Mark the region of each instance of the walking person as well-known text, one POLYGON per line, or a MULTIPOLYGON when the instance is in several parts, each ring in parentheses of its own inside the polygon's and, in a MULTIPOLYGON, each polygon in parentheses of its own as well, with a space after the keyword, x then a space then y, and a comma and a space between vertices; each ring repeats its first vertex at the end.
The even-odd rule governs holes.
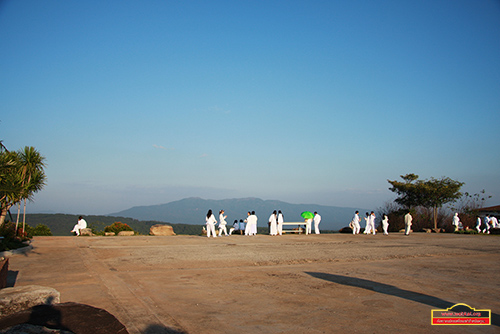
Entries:
POLYGON ((269 224, 270 230, 269 234, 273 236, 277 235, 277 213, 275 209, 269 218, 269 224))
POLYGON ((410 213, 410 211, 408 211, 408 213, 404 216, 405 226, 405 235, 407 235, 408 236, 411 230, 412 222, 412 217, 410 213))
POLYGON ((455 214, 452 221, 452 225, 453 225, 455 229, 453 230, 456 232, 460 230, 461 223, 459 218, 458 213, 455 213, 455 214))
POLYGON ((360 232, 360 224, 359 211, 355 211, 355 213, 351 222, 352 226, 353 234, 359 234, 360 232))
POLYGON ((319 225, 321 221, 321 216, 316 212, 314 212, 314 220, 313 218, 315 229, 315 234, 320 234, 319 225))
POLYGON ((215 224, 217 224, 217 222, 215 217, 213 214, 211 209, 209 209, 207 213, 206 219, 207 231, 207 236, 208 238, 212 235, 214 238, 218 236, 216 236, 215 228, 215 224))
POLYGON ((225 211, 224 210, 220 210, 219 215, 219 234, 217 235, 221 236, 222 234, 223 231, 227 237, 227 235, 228 235, 226 226, 227 224, 226 220, 224 220, 228 217, 224 215, 225 211))
POLYGON ((281 210, 278 211, 277 224, 278 233, 281 237, 282 233, 284 220, 284 217, 281 211, 281 210))
POLYGON ((481 224, 482 224, 480 216, 475 217, 477 218, 476 221, 476 230, 479 232, 477 233, 481 233, 481 224))
POLYGON ((367 211, 364 218, 365 220, 365 229, 363 233, 365 234, 369 234, 370 232, 371 224, 370 220, 370 216, 368 212, 367 211))
POLYGON ((483 233, 491 234, 490 233, 490 224, 489 226, 490 220, 490 216, 491 215, 487 214, 484 219, 485 228, 483 229, 483 233))
POLYGON ((369 216, 370 225, 370 229, 373 235, 377 234, 376 233, 375 225, 375 221, 376 217, 374 211, 371 211, 370 218, 369 216))
POLYGON ((382 221, 383 234, 386 235, 388 235, 389 220, 387 215, 384 214, 383 216, 384 218, 382 221))

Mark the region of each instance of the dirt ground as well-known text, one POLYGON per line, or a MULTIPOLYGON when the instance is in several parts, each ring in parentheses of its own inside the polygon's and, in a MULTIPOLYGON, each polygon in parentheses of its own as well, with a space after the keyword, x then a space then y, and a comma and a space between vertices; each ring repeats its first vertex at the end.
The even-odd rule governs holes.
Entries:
POLYGON ((270 236, 266 235, 210 238, 195 236, 156 237, 148 236, 118 237, 34 237, 32 250, 25 254, 17 254, 10 257, 11 284, 18 286, 34 284, 56 288, 61 294, 61 302, 78 302, 105 309, 117 317, 131 333, 345 333, 500 333, 500 237, 483 235, 426 234, 415 233, 409 236, 398 234, 383 236, 339 234, 270 236), (477 309, 491 309, 493 324, 488 326, 431 326, 431 310, 450 307, 459 302, 477 309))

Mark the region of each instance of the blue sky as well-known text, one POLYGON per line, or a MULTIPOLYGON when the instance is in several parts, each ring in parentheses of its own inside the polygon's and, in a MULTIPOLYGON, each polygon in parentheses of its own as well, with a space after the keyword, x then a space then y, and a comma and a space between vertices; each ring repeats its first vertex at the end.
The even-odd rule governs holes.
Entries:
POLYGON ((34 145, 46 158, 47 185, 28 208, 32 212, 58 212, 84 214, 107 214, 140 205, 160 204, 188 197, 215 199, 246 197, 375 209, 394 199, 387 181, 411 172, 425 178, 446 176, 466 183, 463 190, 474 193, 484 189, 492 197, 486 204, 500 204, 500 167, 498 125, 500 121, 500 2, 492 0, 372 1, 69 1, 6 0, 0 2, 0 138, 10 150, 34 145))

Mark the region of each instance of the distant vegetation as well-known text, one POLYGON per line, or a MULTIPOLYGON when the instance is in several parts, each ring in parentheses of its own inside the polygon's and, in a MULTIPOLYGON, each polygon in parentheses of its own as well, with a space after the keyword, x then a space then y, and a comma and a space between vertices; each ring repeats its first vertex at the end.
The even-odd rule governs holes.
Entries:
MULTIPOLYGON (((181 235, 197 235, 201 233, 203 225, 179 224, 171 224, 167 222, 151 221, 142 221, 130 218, 124 217, 90 215, 83 218, 87 221, 88 227, 97 232, 102 232, 106 227, 118 222, 128 225, 131 228, 138 233, 144 235, 149 235, 149 230, 152 225, 159 224, 167 224, 172 226, 176 234, 181 235)), ((48 226, 54 236, 68 236, 72 235, 71 230, 78 220, 78 215, 60 214, 26 214, 26 220, 29 225, 34 226, 38 224, 42 224, 48 226)))

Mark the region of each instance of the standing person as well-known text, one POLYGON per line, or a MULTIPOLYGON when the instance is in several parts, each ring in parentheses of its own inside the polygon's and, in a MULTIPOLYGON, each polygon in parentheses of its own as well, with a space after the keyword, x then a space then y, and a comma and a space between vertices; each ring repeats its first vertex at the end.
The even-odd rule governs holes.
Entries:
POLYGON ((247 219, 244 220, 245 224, 246 222, 245 231, 245 235, 251 235, 252 226, 252 221, 251 217, 250 219, 251 213, 249 210, 247 213, 247 219))
POLYGON ((254 235, 257 235, 257 224, 258 218, 255 213, 255 211, 252 211, 253 220, 252 225, 252 229, 251 233, 254 235))
POLYGON ((369 234, 370 232, 371 224, 370 220, 370 216, 368 212, 367 211, 364 218, 365 220, 365 229, 363 233, 365 234, 369 234))
POLYGON ((274 236, 277 235, 277 213, 275 209, 269 218, 269 225, 270 229, 269 234, 274 236))
POLYGON ((388 235, 388 231, 389 221, 388 216, 384 214, 383 216, 384 218, 382 221, 383 234, 386 235, 388 235))
POLYGON ((282 233, 284 220, 284 217, 281 210, 279 210, 278 213, 277 223, 278 233, 281 237, 282 233))
POLYGON ((227 237, 227 235, 228 235, 226 226, 227 224, 225 218, 227 218, 227 214, 226 216, 224 215, 225 211, 224 210, 220 210, 219 215, 219 236, 223 235, 222 234, 223 231, 227 237))
POLYGON ((306 235, 309 234, 311 234, 311 230, 312 220, 311 218, 307 218, 306 220, 305 218, 306 231, 306 235))
POLYGON ((454 232, 455 231, 456 233, 459 229, 460 224, 460 220, 458 216, 458 212, 457 214, 456 212, 453 218, 452 224, 455 228, 454 232))
POLYGON ((405 226, 405 235, 407 235, 408 236, 411 230, 412 222, 412 217, 410 213, 410 211, 408 211, 408 213, 404 216, 405 226))
POLYGON ((207 231, 207 237, 209 238, 211 234, 214 238, 216 237, 215 226, 217 223, 215 216, 213 214, 211 209, 209 209, 207 213, 206 219, 207 231))
POLYGON ((376 233, 375 225, 375 221, 376 217, 374 211, 371 211, 370 218, 369 216, 370 224, 370 228, 373 235, 377 234, 376 233))
POLYGON ((359 215, 359 211, 356 211, 351 222, 353 227, 352 226, 353 232, 353 234, 359 234, 360 230, 360 223, 359 225, 360 220, 359 215))
POLYGON ((319 225, 321 221, 321 216, 316 212, 314 212, 314 220, 313 218, 315 229, 315 234, 320 234, 319 225))
POLYGON ((83 218, 82 216, 79 216, 77 224, 76 224, 71 232, 75 232, 78 237, 80 234, 80 230, 83 229, 87 228, 87 223, 83 218))
POLYGON ((485 228, 483 229, 483 233, 491 234, 490 233, 490 227, 489 223, 490 221, 490 216, 491 215, 487 214, 484 219, 485 228))

